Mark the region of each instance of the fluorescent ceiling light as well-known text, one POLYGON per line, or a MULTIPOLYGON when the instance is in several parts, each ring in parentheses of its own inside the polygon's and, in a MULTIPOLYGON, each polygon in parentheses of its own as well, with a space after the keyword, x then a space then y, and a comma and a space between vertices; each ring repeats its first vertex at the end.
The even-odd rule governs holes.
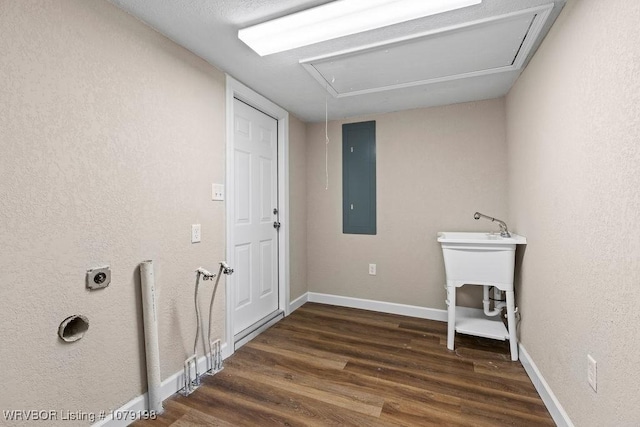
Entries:
POLYGON ((474 5, 480 4, 482 0, 338 0, 326 4, 239 30, 238 37, 261 56, 267 55, 379 28, 474 5))

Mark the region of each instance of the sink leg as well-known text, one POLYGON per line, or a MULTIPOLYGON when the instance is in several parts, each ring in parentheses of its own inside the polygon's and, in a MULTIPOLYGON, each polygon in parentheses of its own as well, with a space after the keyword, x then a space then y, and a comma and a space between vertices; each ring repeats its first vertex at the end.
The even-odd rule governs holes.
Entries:
POLYGON ((507 312, 507 316, 508 326, 511 357, 511 361, 518 361, 518 356, 517 337, 516 330, 515 307, 514 291, 506 291, 507 312))
POLYGON ((447 285, 447 294, 448 316, 448 324, 447 347, 450 350, 454 350, 455 328, 456 297, 456 287, 447 285))

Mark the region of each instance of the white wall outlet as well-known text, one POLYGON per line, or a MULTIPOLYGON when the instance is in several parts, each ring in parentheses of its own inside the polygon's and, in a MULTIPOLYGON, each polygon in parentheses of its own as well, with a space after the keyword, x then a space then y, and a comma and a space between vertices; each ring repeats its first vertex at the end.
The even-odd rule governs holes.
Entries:
POLYGON ((377 273, 377 268, 376 264, 369 264, 369 275, 376 275, 377 273))
POLYGON ((225 198, 224 191, 224 184, 212 184, 212 200, 215 201, 224 201, 224 196, 225 198))
POLYGON ((595 360, 591 355, 587 355, 588 363, 588 369, 587 376, 588 382, 592 389, 596 392, 597 392, 597 364, 595 360))
POLYGON ((196 243, 201 242, 201 224, 192 224, 191 233, 191 241, 192 243, 196 243))

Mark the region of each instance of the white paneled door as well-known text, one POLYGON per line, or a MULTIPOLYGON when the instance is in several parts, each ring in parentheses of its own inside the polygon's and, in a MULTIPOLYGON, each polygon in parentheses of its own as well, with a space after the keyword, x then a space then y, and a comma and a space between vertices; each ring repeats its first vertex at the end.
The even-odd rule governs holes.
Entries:
POLYGON ((234 114, 233 171, 234 181, 233 224, 234 278, 234 317, 233 322, 234 336, 257 324, 278 310, 278 230, 274 226, 278 215, 274 211, 277 207, 277 121, 271 117, 237 99, 234 99, 234 114))

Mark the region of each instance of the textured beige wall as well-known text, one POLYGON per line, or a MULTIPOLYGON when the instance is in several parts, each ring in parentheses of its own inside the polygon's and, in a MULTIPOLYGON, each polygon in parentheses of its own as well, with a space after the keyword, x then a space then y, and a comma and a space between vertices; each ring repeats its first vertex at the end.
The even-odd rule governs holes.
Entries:
POLYGON ((377 190, 377 236, 342 234, 342 172, 341 135, 343 121, 329 122, 329 189, 325 191, 325 123, 308 124, 307 128, 308 274, 309 291, 441 309, 445 309, 444 270, 441 249, 435 238, 438 231, 457 230, 463 231, 494 230, 490 222, 473 220, 473 213, 477 210, 503 218, 507 216, 507 173, 504 117, 504 99, 493 100, 356 118, 348 122, 376 120, 377 190), (368 275, 368 263, 377 263, 377 276, 368 275))
POLYGON ((633 0, 602 1, 598 0, 570 0, 538 52, 506 99, 509 149, 510 216, 514 226, 529 239, 523 261, 522 282, 519 297, 522 316, 521 340, 559 400, 576 426, 640 426, 640 341, 638 337, 640 290, 640 46, 640 2, 633 0), (587 354, 591 354, 598 362, 598 393, 593 392, 587 382, 587 354))
MULTIPOLYGON (((0 52, 3 60, 0 69, 0 323, 1 409, 96 410, 115 408, 146 391, 146 384, 138 264, 145 259, 154 259, 157 284, 162 377, 166 378, 180 369, 193 344, 195 321, 193 305, 194 271, 199 265, 213 270, 224 255, 224 203, 211 201, 211 182, 224 182, 224 74, 105 1, 74 0, 31 1, 0 1, 0 52), (84 339, 70 345, 57 338, 57 327, 65 317, 78 313, 88 316, 91 325, 84 339), (105 264, 112 266, 112 283, 107 289, 91 292, 85 289, 86 269, 105 264), (190 244, 190 227, 194 223, 202 223, 202 243, 190 244)), ((224 320, 224 280, 218 290, 213 336, 222 336, 224 320)), ((203 282, 203 301, 211 292, 213 282, 203 282)))
POLYGON ((308 292, 307 279, 307 207, 306 166, 306 124, 290 114, 289 119, 289 180, 290 184, 289 195, 290 213, 290 296, 291 302, 308 292))

